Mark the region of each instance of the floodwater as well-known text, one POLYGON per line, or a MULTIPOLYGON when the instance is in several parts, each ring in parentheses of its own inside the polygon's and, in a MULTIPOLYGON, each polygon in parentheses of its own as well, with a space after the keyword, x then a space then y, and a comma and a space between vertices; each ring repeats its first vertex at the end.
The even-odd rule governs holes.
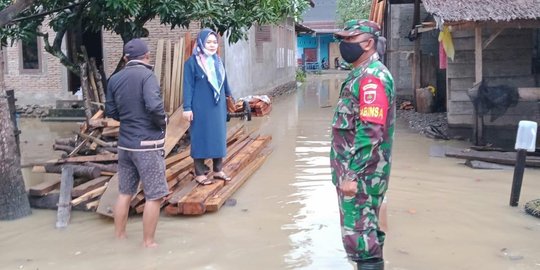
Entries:
MULTIPOLYGON (((335 190, 331 183, 328 157, 329 149, 329 128, 340 75, 313 76, 294 93, 276 99, 270 116, 254 120, 249 126, 260 126, 262 133, 273 135, 273 152, 266 162, 233 197, 238 203, 234 206, 224 206, 219 212, 198 217, 161 217, 157 232, 158 249, 151 250, 141 249, 142 227, 140 216, 131 217, 128 226, 129 239, 125 241, 113 240, 113 221, 93 213, 73 212, 71 222, 66 230, 54 229, 56 212, 36 209, 30 217, 10 222, 0 222, 0 269, 305 269, 355 269, 346 257, 340 239, 339 220, 335 190)), ((540 269, 540 220, 525 214, 522 207, 523 203, 540 197, 540 170, 526 169, 519 208, 512 208, 508 206, 513 171, 480 171, 465 167, 458 159, 430 157, 429 150, 432 145, 466 146, 464 143, 434 141, 408 131, 404 123, 399 123, 396 131, 391 179, 388 195, 389 230, 385 249, 386 269, 403 270, 474 269, 517 270, 540 269)), ((75 124, 45 124, 24 119, 23 124, 23 163, 47 160, 51 157, 52 138, 70 135, 75 124)), ((25 171, 26 182, 38 182, 44 177, 25 171)))

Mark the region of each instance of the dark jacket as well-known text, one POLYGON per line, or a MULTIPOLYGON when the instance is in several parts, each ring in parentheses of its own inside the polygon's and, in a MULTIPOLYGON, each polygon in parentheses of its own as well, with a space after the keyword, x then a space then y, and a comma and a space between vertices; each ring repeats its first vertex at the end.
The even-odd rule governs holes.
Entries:
POLYGON ((120 121, 120 131, 118 145, 120 149, 136 151, 145 150, 163 149, 166 125, 166 116, 158 82, 150 66, 145 64, 140 61, 133 60, 128 63, 125 68, 111 77, 108 83, 105 111, 106 115, 116 120, 120 121))

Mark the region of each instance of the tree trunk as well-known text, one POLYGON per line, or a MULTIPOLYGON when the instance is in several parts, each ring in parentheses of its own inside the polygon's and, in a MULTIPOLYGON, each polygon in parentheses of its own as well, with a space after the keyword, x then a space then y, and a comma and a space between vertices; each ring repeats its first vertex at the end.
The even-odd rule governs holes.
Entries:
POLYGON ((8 108, 7 97, 5 90, 4 75, 4 64, 3 53, 0 53, 0 220, 12 220, 24 217, 31 214, 31 210, 22 175, 20 160, 20 156, 17 152, 17 146, 15 141, 14 128, 12 121, 10 119, 10 113, 8 108))

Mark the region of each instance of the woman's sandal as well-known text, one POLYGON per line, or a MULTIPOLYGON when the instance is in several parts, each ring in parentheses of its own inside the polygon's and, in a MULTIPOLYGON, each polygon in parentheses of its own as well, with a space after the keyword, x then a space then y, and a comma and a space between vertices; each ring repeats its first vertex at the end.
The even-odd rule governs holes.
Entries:
POLYGON ((200 180, 199 181, 196 177, 195 180, 198 184, 203 185, 210 185, 214 183, 214 181, 207 178, 205 178, 200 180))
POLYGON ((231 181, 232 179, 232 178, 228 176, 223 172, 215 174, 213 176, 214 179, 220 179, 226 181, 231 181))

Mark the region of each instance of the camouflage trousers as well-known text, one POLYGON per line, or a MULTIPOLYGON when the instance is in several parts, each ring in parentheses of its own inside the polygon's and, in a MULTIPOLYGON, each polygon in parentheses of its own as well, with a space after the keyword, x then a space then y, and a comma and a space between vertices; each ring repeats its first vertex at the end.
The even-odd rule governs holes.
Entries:
POLYGON ((354 196, 344 196, 337 187, 338 200, 340 209, 340 220, 342 232, 342 238, 346 253, 350 259, 354 261, 371 259, 372 258, 382 258, 383 254, 383 246, 385 237, 385 233, 380 230, 379 225, 379 210, 385 195, 371 195, 360 191, 354 196))

